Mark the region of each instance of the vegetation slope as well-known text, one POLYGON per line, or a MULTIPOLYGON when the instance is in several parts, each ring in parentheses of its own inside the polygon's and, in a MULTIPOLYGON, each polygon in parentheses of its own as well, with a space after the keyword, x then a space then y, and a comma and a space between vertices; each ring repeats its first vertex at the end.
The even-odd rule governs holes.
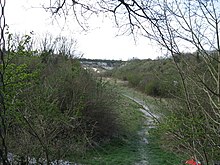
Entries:
POLYGON ((120 67, 114 69, 105 75, 110 76, 127 81, 129 85, 148 95, 152 96, 161 101, 160 105, 164 105, 160 109, 161 116, 159 125, 153 132, 159 139, 159 143, 162 148, 179 154, 180 153, 189 157, 193 156, 205 164, 213 163, 219 160, 220 151, 218 147, 219 141, 219 134, 217 131, 219 118, 217 117, 219 113, 217 109, 218 97, 217 93, 218 87, 216 88, 218 64, 219 63, 217 53, 213 52, 197 52, 193 53, 178 54, 171 58, 163 58, 155 60, 139 60, 137 59, 129 61, 120 67))

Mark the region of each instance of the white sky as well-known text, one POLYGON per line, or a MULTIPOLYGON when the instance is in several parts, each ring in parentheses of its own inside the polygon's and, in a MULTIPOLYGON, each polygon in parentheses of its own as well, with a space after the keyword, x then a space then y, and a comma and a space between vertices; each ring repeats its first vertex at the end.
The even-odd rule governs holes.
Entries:
POLYGON ((52 19, 50 14, 45 12, 41 7, 40 2, 50 1, 48 0, 7 0, 6 5, 6 22, 9 26, 10 32, 23 33, 21 34, 28 33, 28 35, 30 31, 34 31, 36 37, 49 32, 55 37, 61 35, 70 37, 77 40, 78 44, 77 51, 84 53, 83 58, 102 59, 117 59, 126 60, 134 58, 145 59, 150 58, 154 59, 158 56, 161 56, 161 52, 159 47, 154 46, 147 38, 139 37, 136 44, 131 36, 120 36, 116 37, 118 30, 115 28, 113 28, 114 25, 110 19, 105 18, 104 20, 100 18, 94 18, 88 21, 92 29, 88 33, 82 32, 82 31, 77 24, 71 17, 68 18, 66 23, 61 19, 56 20, 52 19))

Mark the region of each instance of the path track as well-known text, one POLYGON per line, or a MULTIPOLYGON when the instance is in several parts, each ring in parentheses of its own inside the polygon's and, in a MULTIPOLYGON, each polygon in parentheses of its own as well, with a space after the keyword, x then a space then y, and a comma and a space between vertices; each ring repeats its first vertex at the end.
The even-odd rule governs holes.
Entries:
POLYGON ((129 95, 124 94, 122 95, 128 98, 141 106, 141 108, 139 109, 143 114, 143 115, 145 118, 145 120, 143 124, 142 128, 138 133, 140 137, 140 146, 139 150, 142 160, 138 162, 135 163, 135 165, 150 165, 148 161, 147 160, 147 156, 148 156, 146 152, 145 153, 144 145, 148 144, 147 136, 148 134, 149 129, 153 128, 158 121, 159 123, 159 115, 155 114, 156 113, 151 112, 147 105, 146 106, 145 101, 139 99, 134 97, 129 96, 129 95))

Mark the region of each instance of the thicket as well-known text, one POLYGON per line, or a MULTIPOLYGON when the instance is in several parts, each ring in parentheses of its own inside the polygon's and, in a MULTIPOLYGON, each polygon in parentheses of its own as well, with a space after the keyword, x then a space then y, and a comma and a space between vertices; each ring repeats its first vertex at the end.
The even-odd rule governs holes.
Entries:
POLYGON ((130 132, 125 129, 125 124, 120 120, 118 112, 120 98, 116 90, 100 79, 93 76, 86 70, 82 68, 79 61, 73 57, 65 53, 55 54, 50 50, 34 51, 26 48, 31 39, 30 36, 26 36, 15 46, 13 43, 13 36, 9 34, 8 49, 4 61, 5 63, 0 66, 4 77, 4 86, 1 86, 1 92, 4 92, 5 114, 4 114, 7 133, 5 137, 8 152, 13 154, 15 161, 22 163, 27 163, 32 157, 39 163, 45 162, 49 165, 50 161, 65 159, 69 153, 73 154, 83 155, 87 150, 108 142, 112 139, 118 139, 130 132))

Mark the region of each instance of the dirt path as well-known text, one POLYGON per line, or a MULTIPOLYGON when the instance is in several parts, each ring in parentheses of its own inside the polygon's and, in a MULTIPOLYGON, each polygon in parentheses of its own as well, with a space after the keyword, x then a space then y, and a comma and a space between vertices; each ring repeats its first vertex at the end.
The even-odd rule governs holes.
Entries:
POLYGON ((143 115, 145 118, 145 120, 142 127, 141 131, 138 132, 139 135, 141 140, 140 141, 140 146, 139 150, 142 160, 138 162, 135 163, 135 165, 149 165, 149 161, 148 163, 147 158, 148 156, 146 152, 145 153, 144 145, 148 144, 148 140, 147 137, 149 129, 155 127, 155 123, 158 122, 159 122, 159 115, 156 114, 150 111, 150 110, 145 103, 145 102, 137 98, 132 97, 125 94, 122 95, 130 99, 140 105, 142 107, 139 109, 143 114, 143 115))

